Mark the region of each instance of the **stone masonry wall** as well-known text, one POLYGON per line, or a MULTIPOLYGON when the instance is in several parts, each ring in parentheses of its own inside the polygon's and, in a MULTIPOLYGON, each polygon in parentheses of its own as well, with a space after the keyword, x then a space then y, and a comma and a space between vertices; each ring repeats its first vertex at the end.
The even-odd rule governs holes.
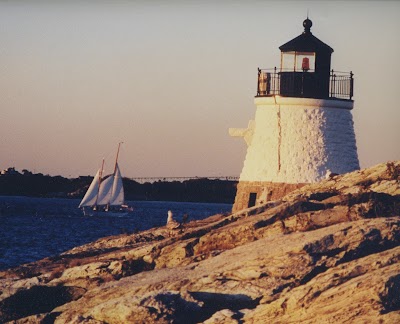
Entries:
POLYGON ((239 181, 289 183, 310 183, 317 182, 325 178, 329 172, 341 174, 359 169, 359 165, 351 110, 354 102, 348 101, 299 98, 266 97, 255 99, 257 109, 251 139, 248 143, 248 149, 239 181))
POLYGON ((277 183, 257 181, 254 182, 240 181, 237 186, 237 191, 233 207, 232 212, 236 212, 249 207, 249 201, 251 192, 256 194, 255 206, 262 204, 266 202, 276 200, 284 196, 290 192, 301 187, 306 184, 297 184, 277 183))

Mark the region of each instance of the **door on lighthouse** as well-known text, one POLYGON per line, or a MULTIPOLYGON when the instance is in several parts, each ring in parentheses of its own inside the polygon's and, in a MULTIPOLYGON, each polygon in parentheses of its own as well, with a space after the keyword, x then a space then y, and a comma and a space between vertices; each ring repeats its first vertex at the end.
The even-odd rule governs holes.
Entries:
POLYGON ((255 206, 256 203, 257 193, 250 193, 249 198, 248 204, 248 208, 255 206))

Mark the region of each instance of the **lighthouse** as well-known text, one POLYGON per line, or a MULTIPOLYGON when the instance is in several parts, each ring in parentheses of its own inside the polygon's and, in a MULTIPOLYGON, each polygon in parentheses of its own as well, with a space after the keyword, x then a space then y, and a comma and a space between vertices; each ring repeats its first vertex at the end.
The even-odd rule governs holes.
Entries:
POLYGON ((352 116, 351 111, 354 105, 353 96, 354 81, 353 73, 338 72, 331 69, 331 56, 334 50, 311 33, 312 21, 307 18, 303 23, 304 31, 298 36, 279 47, 281 53, 280 68, 258 69, 257 80, 257 92, 254 101, 256 107, 255 118, 249 122, 248 127, 244 129, 234 128, 228 129, 231 136, 244 138, 247 145, 247 152, 237 188, 233 212, 277 199, 306 184, 318 182, 334 174, 342 174, 359 169, 359 164, 352 116))

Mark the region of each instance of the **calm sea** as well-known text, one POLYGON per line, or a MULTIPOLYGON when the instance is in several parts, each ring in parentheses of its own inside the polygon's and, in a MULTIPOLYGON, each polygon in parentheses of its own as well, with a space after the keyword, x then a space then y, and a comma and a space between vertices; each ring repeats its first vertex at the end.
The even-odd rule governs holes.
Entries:
POLYGON ((231 211, 232 205, 226 204, 167 202, 157 202, 141 201, 127 202, 135 208, 132 213, 123 217, 84 217, 77 207, 80 201, 73 199, 61 199, 0 196, 0 270, 9 268, 58 254, 72 248, 95 240, 102 237, 152 228, 165 225, 167 217, 167 210, 173 210, 174 218, 180 221, 185 213, 189 215, 189 220, 200 219, 219 213, 225 213, 231 211))

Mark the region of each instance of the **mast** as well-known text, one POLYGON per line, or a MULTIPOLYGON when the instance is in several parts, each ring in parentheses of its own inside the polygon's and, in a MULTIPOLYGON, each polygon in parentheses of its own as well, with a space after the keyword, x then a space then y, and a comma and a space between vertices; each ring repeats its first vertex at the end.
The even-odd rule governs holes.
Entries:
POLYGON ((116 156, 114 171, 113 175, 114 173, 114 177, 115 175, 117 166, 117 162, 119 154, 121 144, 123 144, 123 142, 119 142, 116 156))

